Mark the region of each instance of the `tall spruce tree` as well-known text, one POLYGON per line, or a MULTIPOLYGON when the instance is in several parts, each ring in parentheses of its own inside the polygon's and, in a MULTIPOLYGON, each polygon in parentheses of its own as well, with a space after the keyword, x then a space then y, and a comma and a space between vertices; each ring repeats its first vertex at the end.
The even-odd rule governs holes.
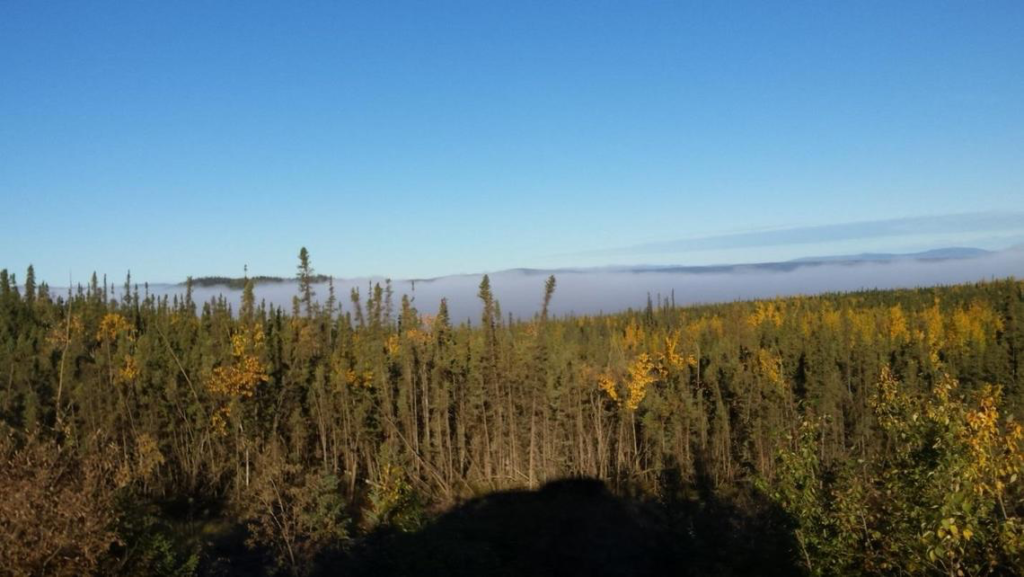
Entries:
POLYGON ((306 317, 311 317, 313 312, 313 299, 315 292, 312 286, 314 274, 314 270, 311 266, 309 252, 305 247, 302 247, 299 254, 299 262, 297 274, 299 285, 300 300, 305 309, 306 317))
POLYGON ((30 263, 26 272, 25 289, 25 301, 30 304, 34 302, 36 295, 36 286, 34 268, 30 263))
POLYGON ((543 299, 541 315, 541 320, 547 320, 549 310, 549 306, 556 287, 556 279, 554 275, 550 275, 545 283, 544 295, 543 299))

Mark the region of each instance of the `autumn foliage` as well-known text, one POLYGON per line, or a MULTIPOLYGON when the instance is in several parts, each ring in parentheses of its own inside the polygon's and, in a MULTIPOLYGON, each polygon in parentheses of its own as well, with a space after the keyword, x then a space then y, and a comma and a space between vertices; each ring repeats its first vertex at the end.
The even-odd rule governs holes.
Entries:
MULTIPOLYGON (((273 570, 300 575, 370 532, 420 530, 434 512, 489 491, 537 487, 565 476, 602 478, 614 492, 660 500, 694 497, 698 485, 722 499, 754 492, 784 511, 794 536, 792 558, 809 573, 978 575, 1022 572, 1022 411, 1024 407, 1024 284, 1016 280, 902 291, 872 291, 679 308, 654 298, 645 309, 613 315, 554 319, 545 309, 530 319, 508 319, 485 278, 480 288, 481 318, 453 325, 444 302, 430 318, 418 313, 414 298, 396 298, 388 282, 337 299, 331 285, 316 285, 307 252, 298 269, 302 289, 290 311, 258 303, 248 281, 240 311, 221 298, 197 304, 187 285, 181 298, 158 298, 131 284, 117 290, 99 280, 57 296, 41 285, 29 301, 6 270, 0 277, 0 424, 4 433, 0 487, 0 565, 25 574, 213 572, 224 552, 209 543, 235 535, 273 570), (132 524, 131 510, 154 511, 152 519, 132 524)), ((551 278, 537 302, 558 298, 551 278)))

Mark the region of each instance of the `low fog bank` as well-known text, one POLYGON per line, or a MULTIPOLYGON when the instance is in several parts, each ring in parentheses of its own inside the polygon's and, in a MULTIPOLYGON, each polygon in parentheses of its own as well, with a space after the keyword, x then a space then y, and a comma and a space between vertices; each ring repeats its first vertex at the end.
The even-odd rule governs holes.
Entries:
MULTIPOLYGON (((1024 277, 1024 250, 1015 249, 969 259, 930 261, 867 262, 805 265, 789 272, 740 267, 726 272, 690 272, 556 271, 557 287, 551 306, 554 315, 578 315, 615 312, 645 307, 648 297, 667 299, 673 294, 676 305, 719 302, 866 289, 907 288, 978 281, 1010 276, 1024 277)), ((481 311, 477 293, 481 275, 461 275, 421 281, 393 280, 394 305, 397 312, 403 294, 409 294, 420 313, 435 314, 441 298, 447 298, 453 322, 477 319, 481 311)), ((539 311, 545 280, 549 271, 505 271, 490 274, 492 287, 504 315, 512 314, 515 318, 530 318, 539 311)), ((255 289, 256 299, 290 310, 293 296, 297 294, 296 282, 258 284, 255 289)), ((359 288, 364 304, 372 283, 384 283, 383 278, 335 279, 336 295, 344 310, 351 310, 349 294, 353 287, 359 288)), ((222 295, 237 308, 242 292, 222 286, 195 287, 194 298, 198 303, 222 295)), ((150 285, 150 293, 157 295, 184 295, 185 287, 181 285, 150 285)), ((323 302, 329 293, 326 283, 315 285, 317 299, 323 302)))

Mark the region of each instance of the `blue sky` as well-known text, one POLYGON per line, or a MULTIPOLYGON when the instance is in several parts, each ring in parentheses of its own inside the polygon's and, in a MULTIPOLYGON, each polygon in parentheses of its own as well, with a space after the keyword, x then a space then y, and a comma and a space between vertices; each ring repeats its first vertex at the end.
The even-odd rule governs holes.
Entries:
POLYGON ((378 274, 407 278, 518 267, 592 266, 605 264, 746 262, 863 251, 912 251, 953 244, 996 248, 1024 242, 1024 2, 469 2, 193 2, 0 2, 0 266, 20 271, 30 262, 50 282, 86 278, 93 270, 154 281, 213 274, 292 274, 300 245, 309 247, 317 270, 345 277, 378 274), (897 234, 878 234, 879 221, 915 222, 897 234), (806 233, 760 236, 754 233, 792 229, 821 232, 820 240, 806 233))

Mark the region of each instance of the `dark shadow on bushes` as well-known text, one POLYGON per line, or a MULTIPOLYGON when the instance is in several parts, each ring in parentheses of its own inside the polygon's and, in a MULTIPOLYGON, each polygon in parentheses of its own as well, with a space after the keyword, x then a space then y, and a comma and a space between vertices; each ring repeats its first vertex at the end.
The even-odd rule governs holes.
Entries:
POLYGON ((710 478, 698 464, 696 479, 690 483, 682 482, 676 470, 668 470, 661 480, 664 496, 660 502, 667 519, 667 531, 676 544, 672 575, 800 575, 804 573, 797 556, 798 546, 793 533, 791 518, 761 492, 750 485, 738 490, 734 488, 726 495, 716 491, 710 478))
POLYGON ((800 573, 794 562, 794 544, 784 516, 753 492, 728 503, 701 484, 673 487, 661 501, 632 501, 612 495, 600 480, 568 479, 549 483, 537 491, 504 491, 473 499, 449 511, 415 533, 378 532, 358 541, 344 557, 322 561, 317 575, 401 576, 405 575, 498 576, 545 576, 590 575, 594 576, 717 575, 791 575, 800 573))

